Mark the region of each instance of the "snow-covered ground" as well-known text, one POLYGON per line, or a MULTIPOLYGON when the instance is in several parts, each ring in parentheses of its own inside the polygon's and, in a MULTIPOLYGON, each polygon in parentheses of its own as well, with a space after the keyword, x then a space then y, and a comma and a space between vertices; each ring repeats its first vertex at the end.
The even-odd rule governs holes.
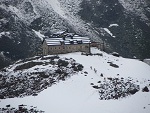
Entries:
POLYGON ((104 55, 102 56, 95 55, 93 56, 89 56, 81 55, 81 53, 80 52, 76 53, 72 53, 60 55, 59 56, 63 58, 63 57, 72 58, 76 60, 76 62, 80 63, 84 66, 84 70, 78 74, 73 76, 65 81, 61 81, 53 86, 48 88, 43 91, 37 96, 33 97, 34 96, 30 96, 22 98, 15 98, 0 100, 0 107, 4 107, 9 104, 14 107, 16 107, 21 104, 31 105, 33 106, 37 106, 37 108, 46 112, 47 113, 149 113, 150 111, 150 92, 143 92, 141 91, 144 86, 148 86, 150 88, 149 83, 150 85, 150 66, 140 61, 132 59, 127 59, 120 57, 115 57, 111 55, 109 55, 94 48, 92 48, 92 52, 95 53, 101 53, 104 55), (135 83, 139 85, 140 85, 140 91, 133 95, 123 98, 116 100, 100 100, 98 90, 93 88, 91 85, 91 83, 95 84, 99 81, 103 81, 103 80, 108 77, 115 77, 122 78, 120 77, 127 78, 132 78, 135 83), (119 67, 120 68, 115 68, 111 66, 110 66, 108 62, 113 62, 113 63, 118 65, 119 67), (103 75, 103 77, 100 76, 101 72, 103 75), (88 74, 84 73, 85 71, 89 73, 88 74), (97 69, 97 72, 93 71, 97 69))

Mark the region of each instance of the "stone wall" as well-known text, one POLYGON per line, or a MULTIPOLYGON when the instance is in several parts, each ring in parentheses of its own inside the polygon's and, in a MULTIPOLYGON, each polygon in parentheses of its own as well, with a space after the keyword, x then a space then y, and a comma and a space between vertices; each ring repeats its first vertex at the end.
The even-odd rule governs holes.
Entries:
POLYGON ((43 55, 48 55, 48 47, 45 41, 44 41, 42 46, 43 50, 43 55))
POLYGON ((48 54, 61 54, 75 52, 80 52, 78 51, 83 52, 90 53, 90 45, 88 44, 73 44, 71 45, 61 45, 55 46, 57 45, 53 46, 48 46, 48 54))
POLYGON ((105 47, 104 43, 98 42, 91 42, 90 46, 92 47, 96 47, 102 51, 104 51, 105 47))

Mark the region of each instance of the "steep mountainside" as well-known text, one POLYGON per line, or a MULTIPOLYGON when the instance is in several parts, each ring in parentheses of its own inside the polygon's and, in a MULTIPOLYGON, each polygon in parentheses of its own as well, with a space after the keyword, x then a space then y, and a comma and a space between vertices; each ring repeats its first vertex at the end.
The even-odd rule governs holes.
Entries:
MULTIPOLYGON (((0 5, 0 52, 1 56, 6 57, 4 59, 8 58, 13 61, 14 60, 25 58, 34 54, 37 50, 39 45, 39 41, 40 41, 32 30, 32 29, 28 27, 25 23, 20 20, 20 18, 8 9, 9 8, 5 6, 7 5, 0 5)), ((5 65, 5 63, 2 63, 1 62, 0 67, 6 66, 5 65)), ((4 61, 5 62, 5 60, 1 57, 0 59, 4 61)))
POLYGON ((96 29, 99 33, 102 32, 102 28, 104 28, 104 31, 109 33, 109 35, 105 35, 100 37, 102 38, 109 43, 114 51, 116 51, 123 55, 123 56, 130 57, 136 56, 138 58, 142 58, 149 57, 150 55, 150 47, 149 42, 150 44, 150 37, 149 39, 150 33, 150 2, 147 0, 148 1, 142 0, 111 0, 111 2, 108 0, 84 0, 81 4, 82 10, 80 10, 79 15, 81 15, 81 18, 87 22, 91 23, 92 27, 96 29))
POLYGON ((7 62, 26 57, 31 55, 31 53, 37 53, 41 40, 37 37, 36 31, 37 31, 45 35, 48 35, 58 31, 67 29, 71 32, 75 32, 81 35, 85 35, 89 36, 92 40, 99 41, 104 40, 108 45, 110 50, 119 52, 122 56, 127 57, 148 58, 150 55, 150 37, 150 4, 149 0, 111 0, 111 2, 108 0, 54 0, 1 0, 0 3, 0 54, 6 59, 10 59, 5 61, 1 58, 2 61, 7 62))
POLYGON ((1 0, 0 3, 0 33, 0 49, 1 55, 5 57, 5 59, 11 59, 9 60, 5 60, 1 57, 1 64, 0 68, 5 66, 10 60, 14 61, 15 60, 25 58, 29 56, 31 56, 31 52, 34 56, 38 51, 41 42, 42 42, 38 37, 36 33, 36 31, 40 32, 43 34, 48 35, 52 33, 56 32, 60 30, 64 30, 69 29, 71 33, 72 32, 76 32, 80 34, 88 35, 96 39, 98 36, 94 34, 92 30, 82 21, 79 18, 77 19, 70 13, 63 11, 58 1, 46 0, 19 0, 21 1, 13 0, 1 0), (87 32, 88 29, 91 32, 87 32))

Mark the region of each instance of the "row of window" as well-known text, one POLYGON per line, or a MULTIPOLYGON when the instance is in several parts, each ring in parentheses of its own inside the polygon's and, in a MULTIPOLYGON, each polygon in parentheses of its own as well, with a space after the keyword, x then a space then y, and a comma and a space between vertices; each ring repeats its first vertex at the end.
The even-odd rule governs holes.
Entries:
POLYGON ((81 47, 77 46, 75 47, 71 47, 65 46, 67 47, 61 46, 63 47, 54 47, 48 48, 52 50, 55 49, 76 49, 89 48, 89 46, 79 46, 81 47))

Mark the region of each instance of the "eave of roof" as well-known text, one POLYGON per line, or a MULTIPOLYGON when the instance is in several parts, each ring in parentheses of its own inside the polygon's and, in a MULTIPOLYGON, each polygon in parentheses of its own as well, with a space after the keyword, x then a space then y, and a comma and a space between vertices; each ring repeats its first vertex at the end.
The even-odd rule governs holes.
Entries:
POLYGON ((89 38, 87 37, 83 37, 76 35, 72 37, 67 37, 63 38, 59 37, 55 38, 49 38, 45 39, 46 42, 48 46, 60 45, 65 44, 63 45, 68 45, 83 44, 90 44, 91 42, 89 38))

